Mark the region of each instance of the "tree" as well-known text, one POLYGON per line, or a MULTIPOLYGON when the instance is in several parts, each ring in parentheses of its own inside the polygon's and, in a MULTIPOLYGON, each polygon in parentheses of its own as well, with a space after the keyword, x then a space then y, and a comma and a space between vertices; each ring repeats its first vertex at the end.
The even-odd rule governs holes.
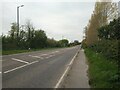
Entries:
POLYGON ((74 43, 75 45, 79 45, 80 44, 78 40, 74 40, 74 43))
POLYGON ((31 48, 42 48, 46 47, 47 36, 46 35, 44 31, 42 30, 38 30, 36 31, 35 31, 33 39, 31 41, 31 48))
MULTIPOLYGON (((92 45, 96 43, 96 41, 97 43, 99 39, 98 36, 98 30, 97 32, 98 28, 99 28, 103 26, 108 25, 109 21, 114 19, 117 18, 118 13, 116 12, 118 11, 117 4, 110 1, 111 2, 102 2, 102 0, 98 0, 100 1, 95 3, 95 8, 92 15, 91 14, 91 19, 90 19, 88 24, 86 28, 88 30, 84 31, 86 32, 86 40, 85 40, 87 45, 92 45)), ((106 32, 107 34, 107 31, 106 32)))
POLYGON ((23 49, 30 49, 28 48, 34 49, 32 48, 36 49, 39 48, 54 47, 63 47, 68 45, 68 40, 64 39, 65 40, 55 41, 57 40, 47 38, 47 36, 44 30, 38 29, 37 31, 35 28, 30 21, 31 20, 28 20, 25 25, 21 25, 19 31, 20 29, 19 34, 18 38, 17 36, 17 25, 16 23, 12 23, 11 26, 11 30, 10 30, 8 35, 3 35, 1 36, 2 40, 2 44, 3 44, 2 46, 3 50, 7 50, 12 49, 10 50, 23 49))
POLYGON ((120 18, 116 19, 113 19, 115 20, 111 21, 109 25, 103 26, 102 27, 98 29, 98 33, 99 31, 98 35, 100 39, 107 39, 114 40, 112 39, 119 40, 120 38, 120 28, 119 30, 120 26, 120 18))
POLYGON ((69 41, 66 39, 61 39, 63 40, 59 40, 59 42, 61 46, 61 47, 65 47, 68 46, 69 41))
POLYGON ((58 42, 59 41, 57 41, 52 38, 53 39, 48 38, 47 41, 47 47, 59 47, 58 42))
POLYGON ((17 39, 17 23, 12 23, 11 28, 10 32, 9 30, 10 37, 14 40, 16 37, 17 39))
POLYGON ((27 20, 26 23, 25 27, 26 25, 26 30, 28 35, 27 36, 27 40, 30 41, 31 37, 31 31, 33 28, 33 26, 30 20, 27 20))

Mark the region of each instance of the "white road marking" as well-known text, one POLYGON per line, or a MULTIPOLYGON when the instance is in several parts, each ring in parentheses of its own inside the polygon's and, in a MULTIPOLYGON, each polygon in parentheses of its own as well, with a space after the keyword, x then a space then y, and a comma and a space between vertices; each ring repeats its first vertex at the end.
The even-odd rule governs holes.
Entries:
POLYGON ((21 60, 20 59, 12 58, 12 60, 13 60, 24 63, 28 64, 29 62, 21 60))
POLYGON ((1 71, 0 74, 2 73, 1 71))
POLYGON ((8 73, 16 70, 24 67, 38 62, 39 61, 36 61, 29 63, 15 68, 4 72, 4 73, 8 73))
POLYGON ((49 54, 43 54, 39 56, 45 56, 49 54))
POLYGON ((38 56, 28 55, 35 58, 39 58, 42 59, 44 58, 38 56))
POLYGON ((55 55, 51 55, 47 57, 44 58, 49 58, 54 56, 55 55))
POLYGON ((51 53, 56 53, 60 51, 55 51, 51 53))
MULTIPOLYGON (((48 54, 42 54, 38 56, 32 55, 28 55, 35 58, 45 59, 41 56, 45 56, 50 55, 50 56, 46 57, 44 58, 49 58, 53 56, 55 55, 53 55, 51 56, 52 55, 48 54)), ((55 51, 50 54, 52 54, 59 52, 60 51, 55 51)))
POLYGON ((78 51, 74 56, 71 61, 68 65, 68 66, 62 75, 57 83, 54 88, 58 88, 62 81, 65 75, 66 75, 70 68, 70 64, 71 66, 72 64, 78 53, 78 51))
POLYGON ((56 51, 54 52, 58 52, 60 51, 56 51))
POLYGON ((58 88, 65 75, 68 71, 69 69, 69 67, 67 67, 67 68, 57 83, 55 87, 56 88, 58 88))

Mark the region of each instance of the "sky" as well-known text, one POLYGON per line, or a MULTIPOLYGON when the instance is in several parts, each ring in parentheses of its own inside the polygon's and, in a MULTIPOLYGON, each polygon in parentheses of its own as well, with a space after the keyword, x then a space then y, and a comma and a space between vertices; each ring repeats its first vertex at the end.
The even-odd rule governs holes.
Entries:
POLYGON ((118 12, 119 10, 118 14, 120 18, 120 0, 118 3, 118 12))
POLYGON ((2 17, 2 26, 1 25, 0 27, 2 27, 2 31, 3 34, 7 34, 10 29, 11 23, 16 22, 16 7, 23 4, 25 6, 20 8, 20 25, 24 25, 28 19, 29 20, 30 20, 35 28, 44 30, 49 38, 53 38, 57 40, 59 40, 63 38, 65 38, 72 42, 72 41, 77 40, 81 41, 83 38, 84 32, 84 28, 87 24, 90 18, 92 13, 93 13, 94 7, 95 2, 73 2, 75 1, 69 2, 54 2, 56 1, 50 2, 36 2, 33 0, 29 1, 31 2, 16 2, 18 1, 10 2, 3 2, 2 5, 2 12, 0 12, 2 16, 1 19, 2 17))

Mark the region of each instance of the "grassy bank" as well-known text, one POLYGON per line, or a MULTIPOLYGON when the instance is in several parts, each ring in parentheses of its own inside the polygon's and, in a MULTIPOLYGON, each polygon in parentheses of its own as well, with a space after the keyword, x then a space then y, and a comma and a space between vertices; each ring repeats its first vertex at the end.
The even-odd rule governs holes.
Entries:
POLYGON ((35 51, 33 50, 3 50, 2 53, 2 55, 6 55, 13 54, 21 53, 35 51))
POLYGON ((118 73, 117 75, 118 71, 118 68, 116 63, 112 60, 108 60, 100 54, 96 53, 89 49, 85 49, 85 53, 87 57, 89 65, 89 72, 90 84, 92 88, 115 88, 119 87, 120 89, 120 85, 119 85, 120 83, 118 81, 118 73))
POLYGON ((40 48, 42 49, 37 49, 25 50, 4 50, 2 51, 2 55, 7 55, 20 53, 30 52, 35 51, 47 50, 54 49, 60 49, 58 48, 40 48))

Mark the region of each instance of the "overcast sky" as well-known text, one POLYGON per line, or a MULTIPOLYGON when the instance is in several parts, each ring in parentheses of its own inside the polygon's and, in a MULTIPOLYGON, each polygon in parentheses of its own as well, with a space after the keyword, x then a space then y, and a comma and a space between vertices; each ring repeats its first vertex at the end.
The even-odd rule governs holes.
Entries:
POLYGON ((94 2, 36 2, 32 1, 34 2, 7 2, 2 3, 2 29, 4 34, 8 33, 9 30, 12 22, 16 22, 16 7, 19 5, 23 4, 25 6, 20 8, 20 25, 24 25, 27 19, 30 19, 33 24, 33 27, 34 25, 36 29, 43 29, 46 33, 49 38, 53 38, 57 40, 58 40, 62 39, 62 35, 65 39, 66 38, 71 41, 77 40, 81 41, 83 37, 83 30, 86 25, 87 25, 88 21, 89 20, 94 8, 94 2))

